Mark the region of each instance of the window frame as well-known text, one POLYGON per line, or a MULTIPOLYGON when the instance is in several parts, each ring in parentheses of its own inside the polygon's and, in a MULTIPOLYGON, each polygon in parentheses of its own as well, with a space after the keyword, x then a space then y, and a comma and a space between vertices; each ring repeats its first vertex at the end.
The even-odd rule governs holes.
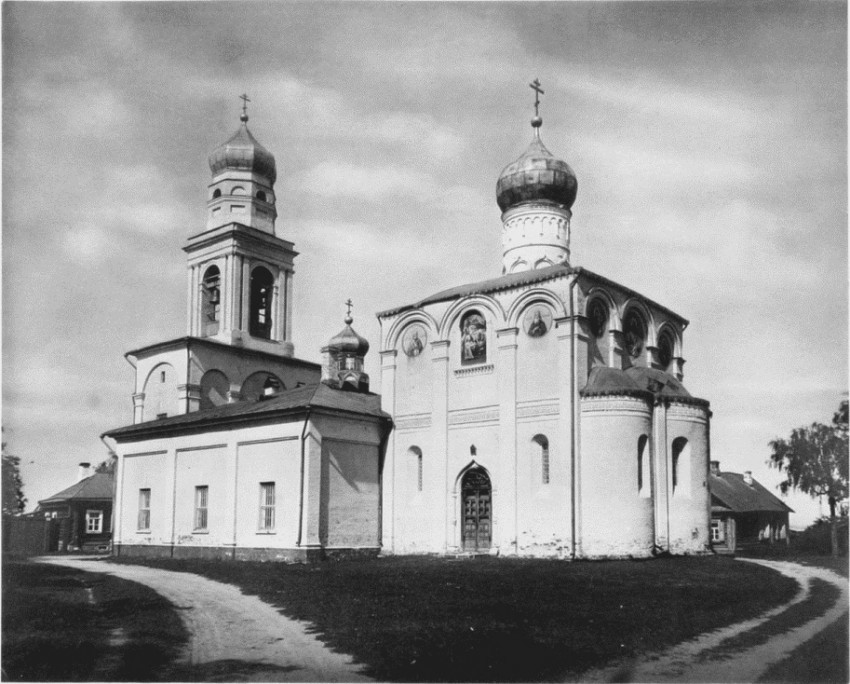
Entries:
POLYGON ((208 532, 209 490, 209 485, 200 485, 195 487, 194 511, 193 524, 193 532, 208 532))
POLYGON ((85 525, 86 523, 85 532, 87 534, 102 534, 104 530, 103 522, 104 520, 104 511, 101 509, 87 509, 85 516, 85 525), (92 523, 96 523, 96 529, 92 529, 92 523))
POLYGON ((258 532, 269 534, 276 532, 276 504, 277 494, 275 481, 259 482, 259 505, 258 532), (271 504, 268 500, 268 493, 271 492, 271 504))
POLYGON ((150 505, 151 501, 151 488, 140 488, 139 493, 137 523, 137 531, 142 532, 150 531, 151 513, 151 509, 150 505), (144 520, 147 524, 143 526, 142 524, 143 518, 144 514, 144 520))

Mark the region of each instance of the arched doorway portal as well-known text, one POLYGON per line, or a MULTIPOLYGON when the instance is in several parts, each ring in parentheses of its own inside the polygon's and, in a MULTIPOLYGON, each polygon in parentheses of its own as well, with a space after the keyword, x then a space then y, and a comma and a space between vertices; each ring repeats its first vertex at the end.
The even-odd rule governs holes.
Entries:
POLYGON ((463 476, 461 483, 462 499, 462 546, 464 551, 489 551, 491 545, 492 531, 492 489, 489 476, 483 468, 476 466, 467 471, 463 476))

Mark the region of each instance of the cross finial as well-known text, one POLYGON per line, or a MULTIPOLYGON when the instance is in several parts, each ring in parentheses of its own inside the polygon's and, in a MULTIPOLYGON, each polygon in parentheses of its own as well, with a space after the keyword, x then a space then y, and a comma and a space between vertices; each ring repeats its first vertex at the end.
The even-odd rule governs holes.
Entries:
POLYGON ((248 122, 247 107, 247 103, 251 101, 246 94, 239 95, 239 99, 243 100, 242 110, 242 114, 240 118, 242 122, 248 122))
POLYGON ((351 309, 353 305, 352 300, 349 298, 345 303, 347 307, 347 312, 345 320, 346 324, 350 325, 353 321, 351 314, 351 309))
POLYGON ((539 128, 542 124, 542 120, 539 115, 539 107, 540 101, 539 96, 546 93, 542 90, 540 80, 536 78, 532 83, 528 84, 535 92, 535 115, 532 121, 532 126, 535 128, 539 128))
POLYGON ((539 95, 546 93, 541 89, 541 84, 537 78, 529 85, 535 92, 535 116, 539 116, 539 95))

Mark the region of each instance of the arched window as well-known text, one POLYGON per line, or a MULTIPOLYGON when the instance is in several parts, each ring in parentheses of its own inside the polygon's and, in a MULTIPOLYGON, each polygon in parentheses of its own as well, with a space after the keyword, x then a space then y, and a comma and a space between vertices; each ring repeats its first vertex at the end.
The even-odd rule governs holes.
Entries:
POLYGON ((273 276, 265 267, 258 267, 251 272, 250 299, 250 308, 249 331, 252 336, 267 339, 271 339, 272 321, 273 276))
POLYGON ((234 186, 231 191, 232 196, 233 195, 243 195, 247 194, 245 188, 241 186, 234 186))
POLYGON ((408 453, 412 462, 415 472, 416 491, 420 492, 423 491, 423 455, 421 449, 416 446, 412 446, 408 449, 408 453))
POLYGON ((463 316, 460 321, 461 343, 461 363, 465 365, 484 363, 487 358, 487 347, 486 320, 478 311, 470 311, 463 316))
POLYGON ((641 354, 644 348, 646 337, 646 326, 642 317, 636 309, 630 309, 626 314, 623 323, 623 331, 625 347, 627 352, 632 359, 637 359, 641 354))
POLYGON ((674 352, 674 345, 673 340, 669 332, 665 330, 660 334, 658 342, 658 360, 663 370, 667 370, 672 360, 674 352))
POLYGON ((687 439, 683 437, 678 437, 672 441, 672 458, 671 467, 672 471, 671 475, 673 495, 688 496, 690 493, 690 471, 691 449, 687 439))
POLYGON ((267 199, 266 193, 262 190, 258 190, 256 194, 257 199, 261 200, 262 201, 266 201, 267 199))
POLYGON ((640 496, 649 496, 650 488, 650 478, 649 455, 647 452, 648 439, 648 435, 641 435, 638 440, 637 449, 637 463, 638 491, 640 496))
POLYGON ((221 196, 222 192, 220 188, 216 188, 213 192, 212 197, 214 199, 218 198, 221 196))
POLYGON ((201 388, 200 405, 201 409, 211 408, 228 403, 228 393, 230 389, 230 383, 226 375, 222 372, 218 370, 209 370, 203 376, 200 383, 201 388))
POLYGON ((202 328, 204 336, 209 336, 217 334, 219 330, 220 308, 220 302, 221 298, 220 289, 221 281, 219 268, 213 265, 208 268, 204 274, 202 296, 203 300, 202 311, 202 328))
POLYGON ((269 388, 279 391, 285 390, 285 385, 278 377, 270 373, 263 371, 252 373, 243 383, 240 392, 242 400, 251 401, 257 401, 269 393, 269 388))
POLYGON ((590 330, 593 336, 597 339, 602 338, 607 331, 608 327, 608 321, 609 315, 608 308, 602 299, 596 298, 589 305, 587 312, 590 330))
POLYGON ((548 485, 550 481, 549 441, 545 435, 539 434, 533 437, 532 441, 535 446, 535 465, 539 473, 539 482, 543 485, 548 485))
POLYGON ((146 380, 143 391, 145 396, 144 401, 144 421, 179 414, 179 404, 177 390, 177 374, 173 366, 167 363, 161 363, 151 370, 146 380))

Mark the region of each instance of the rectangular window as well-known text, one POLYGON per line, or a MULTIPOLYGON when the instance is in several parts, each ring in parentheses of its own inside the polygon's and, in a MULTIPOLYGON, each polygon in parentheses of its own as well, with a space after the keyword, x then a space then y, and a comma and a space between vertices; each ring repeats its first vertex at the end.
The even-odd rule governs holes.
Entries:
POLYGON ((718 542, 723 541, 723 528, 722 521, 718 519, 711 519, 711 542, 718 542))
POLYGON ((259 529, 262 531, 273 531, 275 527, 275 482, 260 483, 259 529))
POLYGON ((86 534, 98 534, 102 532, 103 526, 103 510, 86 510, 86 534))
POLYGON ((195 507, 194 530, 206 530, 208 523, 208 486, 197 486, 195 489, 195 507))
POLYGON ((137 530, 150 530, 150 513, 151 493, 151 489, 139 489, 139 501, 137 525, 137 530))

